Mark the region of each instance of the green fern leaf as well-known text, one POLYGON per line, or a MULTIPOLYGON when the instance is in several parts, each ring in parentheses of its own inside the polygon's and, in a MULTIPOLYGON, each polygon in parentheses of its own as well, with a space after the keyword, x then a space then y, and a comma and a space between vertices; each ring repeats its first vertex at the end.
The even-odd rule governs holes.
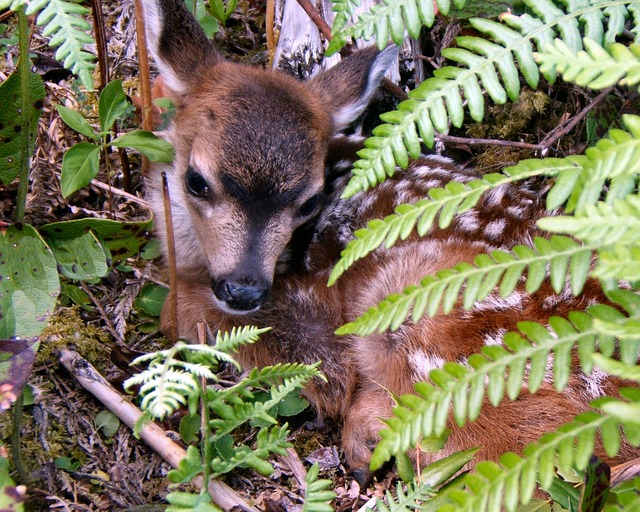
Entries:
MULTIPOLYGON (((390 248, 399 239, 406 239, 415 228, 419 236, 425 236, 438 217, 438 227, 443 229, 449 226, 455 214, 465 213, 476 205, 483 193, 509 183, 513 183, 537 176, 557 176, 582 170, 581 162, 587 160, 583 157, 572 157, 564 159, 550 158, 542 160, 534 159, 522 161, 516 166, 506 168, 502 174, 487 174, 480 179, 472 180, 465 184, 451 182, 443 188, 434 188, 429 191, 429 197, 414 204, 401 205, 396 208, 395 214, 387 216, 384 220, 375 220, 368 223, 367 227, 355 232, 355 237, 341 253, 341 258, 329 277, 329 285, 333 284, 355 261, 364 257, 382 245, 390 248)), ((347 189, 343 196, 351 195, 355 191, 347 189)), ((357 183, 356 175, 350 182, 357 183)))
POLYGON ((89 13, 88 9, 76 3, 63 0, 37 0, 29 2, 26 12, 29 16, 39 13, 36 19, 37 25, 44 26, 43 35, 50 38, 49 45, 57 49, 55 55, 56 59, 63 62, 64 66, 71 69, 78 76, 87 89, 93 89, 93 80, 92 73, 94 66, 95 56, 85 50, 83 46, 95 43, 91 35, 91 25, 82 16, 89 13))
POLYGON ((286 455, 286 449, 292 446, 287 440, 289 433, 287 425, 283 425, 282 427, 276 426, 260 429, 256 437, 256 446, 252 447, 245 445, 235 446, 231 457, 224 459, 220 457, 215 457, 211 460, 212 478, 228 473, 239 467, 249 467, 264 475, 270 475, 273 471, 273 467, 268 460, 271 454, 286 455))
MULTIPOLYGON (((504 398, 505 390, 512 401, 520 394, 524 385, 532 393, 536 392, 544 381, 552 379, 555 388, 561 392, 568 384, 568 375, 573 363, 570 356, 574 348, 578 348, 579 358, 583 371, 590 372, 593 366, 593 354, 598 348, 604 356, 610 356, 616 346, 609 341, 610 333, 600 334, 598 322, 616 319, 621 321, 627 318, 614 307, 600 305, 589 308, 588 312, 572 312, 568 318, 553 317, 549 320, 550 328, 531 322, 523 322, 518 325, 519 333, 507 333, 504 337, 504 345, 490 345, 483 347, 482 352, 468 357, 467 366, 456 363, 447 363, 441 369, 433 370, 429 376, 432 383, 425 382, 417 383, 415 389, 418 395, 403 395, 397 399, 398 405, 394 410, 394 416, 384 421, 389 427, 380 433, 382 439, 374 453, 372 467, 377 468, 396 453, 401 453, 417 444, 421 438, 441 435, 446 427, 452 403, 455 422, 460 426, 479 417, 486 389, 491 405, 498 406, 504 398), (554 375, 549 375, 547 367, 550 354, 554 355, 554 375), (524 369, 527 365, 529 369, 526 379, 524 369)), ((637 354, 638 340, 624 340, 620 341, 620 351, 637 354)))
POLYGON ((419 285, 408 286, 401 294, 391 295, 352 322, 345 324, 335 332, 340 335, 353 334, 364 336, 389 329, 396 330, 405 320, 413 307, 412 320, 417 322, 425 313, 433 317, 441 310, 445 314, 451 311, 465 282, 473 284, 465 289, 463 307, 468 309, 489 295, 503 276, 508 273, 509 279, 498 289, 503 298, 512 293, 525 268, 529 269, 525 286, 529 293, 535 292, 544 279, 546 265, 550 264, 550 277, 553 288, 558 293, 563 289, 569 265, 579 278, 572 279, 572 289, 575 294, 580 292, 587 276, 592 253, 598 244, 583 246, 566 237, 555 236, 550 240, 538 237, 534 240, 535 248, 516 246, 511 254, 504 251, 494 251, 489 255, 483 254, 476 257, 473 265, 462 263, 423 279, 419 285))
POLYGON ((640 195, 629 195, 623 199, 617 199, 611 204, 600 202, 594 205, 587 204, 584 209, 573 216, 560 216, 543 218, 538 221, 538 226, 546 231, 571 235, 586 243, 599 242, 604 246, 611 245, 618 242, 622 242, 626 245, 633 245, 640 242, 640 195))
MULTIPOLYGON (((397 111, 384 115, 385 122, 365 144, 367 148, 359 153, 360 159, 354 165, 354 175, 343 196, 348 197, 381 181, 395 172, 395 162, 402 167, 406 166, 407 153, 412 156, 417 147, 416 132, 429 147, 433 144, 436 131, 447 132, 449 122, 458 128, 463 120, 462 96, 466 100, 469 113, 474 120, 481 121, 484 116, 483 88, 495 103, 517 98, 520 92, 516 61, 529 85, 535 89, 539 80, 539 71, 534 59, 533 48, 546 48, 558 35, 575 54, 582 49, 581 20, 584 24, 588 35, 602 44, 604 36, 604 20, 611 20, 606 33, 609 39, 621 31, 620 18, 628 18, 631 12, 624 7, 634 0, 623 0, 613 3, 608 0, 567 2, 566 11, 557 6, 550 0, 526 0, 525 4, 539 17, 526 14, 519 16, 507 13, 500 16, 501 23, 483 19, 473 19, 469 22, 480 32, 486 34, 485 38, 464 36, 457 38, 457 47, 444 49, 442 54, 450 60, 458 63, 460 67, 446 66, 435 71, 434 77, 426 80, 408 94, 410 99, 400 104, 397 111)), ((394 10, 384 2, 384 7, 374 6, 370 15, 362 15, 360 28, 349 35, 370 36, 375 32, 370 27, 386 26, 386 13, 394 10)), ((555 81, 555 66, 544 67, 543 73, 550 82, 555 81)), ((376 34, 379 44, 386 45, 386 33, 376 34), (385 36, 381 43, 380 35, 385 36)), ((394 2, 396 10, 405 2, 394 2)))
MULTIPOLYGON (((427 2, 419 0, 384 0, 380 3, 372 6, 369 12, 362 13, 352 26, 346 26, 347 21, 359 4, 358 0, 340 0, 333 3, 336 16, 332 30, 332 39, 327 49, 327 56, 333 55, 343 47, 350 38, 370 40, 375 34, 378 47, 383 50, 387 45, 389 37, 398 45, 402 44, 405 29, 412 38, 419 38, 421 24, 428 27, 432 26, 435 19, 435 4, 441 14, 446 15, 449 10, 450 0, 435 0, 435 2, 427 2)), ((460 8, 464 6, 466 0, 454 0, 454 4, 460 8)))
MULTIPOLYGON (((524 457, 511 453, 503 454, 499 464, 492 462, 482 462, 477 465, 475 471, 463 477, 460 486, 444 496, 452 503, 455 503, 455 510, 463 512, 482 512, 490 510, 502 510, 513 511, 521 504, 527 505, 531 500, 538 481, 542 487, 548 487, 556 474, 556 465, 565 472, 574 469, 583 470, 588 465, 590 456, 594 449, 596 433, 600 432, 603 437, 615 436, 621 425, 626 429, 638 430, 637 419, 627 414, 611 414, 610 411, 617 413, 627 408, 628 412, 637 412, 638 401, 627 402, 613 400, 609 401, 597 401, 592 404, 601 409, 603 413, 589 412, 577 416, 573 422, 562 426, 552 433, 544 434, 538 442, 527 446, 524 450, 524 457)), ((438 507, 438 511, 453 510, 450 505, 438 507)), ((615 455, 617 451, 609 453, 615 455)))
POLYGON ((336 496, 336 493, 327 489, 333 482, 327 479, 318 479, 319 471, 319 465, 313 464, 309 470, 305 479, 306 484, 305 501, 301 512, 331 512, 334 510, 330 503, 336 496))
POLYGON ((552 45, 545 46, 542 51, 535 54, 536 60, 540 65, 540 70, 544 73, 557 72, 563 75, 564 81, 576 83, 577 85, 597 90, 616 85, 626 86, 640 84, 640 47, 636 44, 628 48, 622 44, 616 43, 610 46, 608 50, 589 38, 584 38, 584 44, 585 50, 575 53, 563 40, 556 39, 552 45))

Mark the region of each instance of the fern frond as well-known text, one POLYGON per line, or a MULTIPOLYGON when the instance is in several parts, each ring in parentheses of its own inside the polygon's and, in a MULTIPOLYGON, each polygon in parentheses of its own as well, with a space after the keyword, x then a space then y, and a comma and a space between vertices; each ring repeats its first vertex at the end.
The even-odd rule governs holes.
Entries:
MULTIPOLYGON (((463 97, 471 118, 479 122, 484 118, 483 88, 493 101, 498 104, 517 98, 520 92, 516 61, 531 88, 537 88, 539 72, 533 53, 534 46, 539 49, 544 48, 559 36, 575 53, 582 49, 580 19, 585 23, 589 37, 598 38, 597 43, 603 43, 603 20, 614 19, 608 30, 608 37, 620 30, 619 16, 628 17, 630 11, 625 7, 634 0, 603 0, 567 2, 566 12, 549 0, 526 0, 525 4, 541 17, 537 18, 527 15, 517 16, 507 13, 501 16, 502 23, 479 18, 469 20, 474 28, 492 39, 466 36, 457 38, 457 47, 444 49, 442 55, 461 66, 446 66, 434 71, 434 77, 426 80, 409 93, 409 100, 402 102, 396 111, 390 112, 381 117, 385 123, 374 130, 374 136, 365 143, 367 147, 359 153, 360 159, 354 163, 354 176, 347 189, 346 196, 368 188, 383 180, 395 171, 395 161, 401 167, 406 167, 409 155, 414 159, 420 150, 420 139, 429 146, 433 144, 436 131, 447 132, 449 123, 458 128, 462 123, 464 115, 463 97), (599 23, 597 30, 592 28, 599 23)), ((551 82, 555 81, 554 68, 545 69, 545 77, 551 82)))
POLYGON ((446 494, 452 503, 438 508, 439 512, 459 511, 480 512, 504 509, 508 511, 516 510, 518 504, 527 504, 532 498, 538 481, 542 487, 548 487, 556 474, 556 466, 565 472, 574 469, 582 470, 586 468, 594 449, 596 434, 601 434, 605 451, 611 456, 616 455, 620 448, 620 427, 631 433, 637 444, 640 440, 640 422, 626 419, 622 419, 609 413, 606 409, 625 407, 637 408, 640 404, 635 401, 629 402, 610 399, 594 401, 592 405, 601 409, 602 413, 588 412, 577 416, 573 422, 562 426, 552 433, 544 434, 538 442, 528 445, 524 450, 524 458, 512 453, 507 453, 502 456, 499 464, 486 461, 478 463, 475 471, 463 477, 464 490, 456 489, 446 494))
POLYGON ((248 344, 255 343, 260 335, 270 330, 270 328, 260 328, 253 326, 245 326, 241 327, 233 327, 231 331, 227 332, 218 331, 216 334, 215 348, 219 351, 227 353, 235 352, 239 347, 248 344))
POLYGON ((602 246, 611 245, 620 241, 625 245, 633 245, 640 242, 640 195, 627 195, 624 199, 617 199, 611 204, 600 202, 593 205, 589 204, 585 205, 584 209, 572 216, 563 216, 547 217, 539 220, 537 224, 540 228, 550 232, 571 235, 586 243, 600 242, 602 246))
POLYGON ((556 39, 553 44, 545 46, 542 51, 535 54, 536 61, 538 62, 543 73, 559 72, 565 81, 575 83, 580 86, 597 90, 616 85, 627 86, 640 84, 640 46, 634 44, 629 47, 616 43, 610 46, 608 50, 589 38, 584 38, 584 50, 575 53, 563 40, 556 39))
POLYGON ((522 245, 514 247, 511 252, 497 250, 489 254, 479 254, 474 260, 474 264, 463 262, 450 269, 445 269, 425 278, 417 285, 410 285, 402 293, 389 296, 355 320, 340 327, 336 334, 357 334, 363 336, 389 329, 396 331, 410 314, 413 321, 419 320, 425 313, 432 317, 441 312, 445 314, 451 311, 456 303, 460 292, 464 286, 463 305, 464 309, 471 309, 475 302, 482 300, 491 294, 500 282, 499 295, 504 298, 512 293, 527 269, 526 290, 530 293, 535 292, 545 279, 548 265, 550 266, 550 281, 557 294, 564 288, 567 274, 570 268, 572 292, 579 294, 588 275, 592 252, 598 244, 583 246, 566 237, 554 236, 549 240, 539 237, 534 240, 534 248, 522 245))
MULTIPOLYGON (((394 416, 385 421, 389 427, 381 432, 382 439, 376 448, 372 460, 372 467, 377 468, 396 453, 401 453, 416 445, 421 438, 441 435, 447 426, 450 409, 457 424, 463 426, 468 420, 473 421, 479 416, 486 391, 490 403, 496 407, 504 398, 505 392, 510 399, 515 399, 526 388, 534 394, 544 382, 552 379, 555 389, 561 392, 567 385, 572 366, 572 354, 576 346, 579 362, 584 372, 590 372, 593 366, 593 353, 597 351, 607 357, 612 355, 616 347, 614 337, 600 332, 594 324, 598 321, 609 321, 626 318, 621 312, 610 306, 592 306, 587 312, 571 312, 568 318, 552 317, 549 321, 549 328, 533 322, 524 322, 519 324, 520 333, 507 333, 503 340, 504 345, 484 346, 480 354, 469 356, 467 366, 457 363, 447 362, 442 368, 431 371, 428 377, 433 383, 423 382, 416 384, 415 389, 418 395, 404 395, 398 398, 398 405, 394 410, 394 416), (548 375, 547 364, 552 353, 554 362, 552 375, 548 375)), ((631 354, 637 347, 637 340, 620 340, 620 351, 631 354)))
POLYGON ((629 380, 634 380, 640 384, 640 365, 626 363, 610 358, 608 358, 596 353, 591 355, 594 363, 609 375, 629 380))
POLYGON ((305 481, 306 483, 305 500, 303 505, 302 512, 331 512, 334 510, 330 503, 336 496, 336 493, 327 489, 333 482, 327 479, 318 479, 319 471, 319 467, 317 463, 309 468, 305 481))
MULTIPOLYGON (((406 30, 412 38, 419 38, 421 26, 429 27, 433 24, 436 12, 434 7, 435 3, 440 13, 445 15, 449 12, 450 0, 437 0, 428 2, 420 0, 384 0, 380 3, 372 6, 369 12, 362 13, 353 25, 345 26, 348 20, 360 2, 352 0, 342 0, 333 3, 336 14, 332 31, 332 39, 327 49, 327 56, 333 55, 343 47, 350 38, 361 38, 368 41, 375 35, 379 49, 384 49, 387 45, 389 37, 398 45, 402 44, 406 30)), ((460 8, 464 6, 466 0, 453 0, 454 4, 460 8)))
POLYGON ((435 494, 434 488, 417 481, 407 484, 406 492, 403 488, 402 482, 398 482, 395 497, 388 491, 385 493, 385 501, 376 498, 376 510, 380 512, 409 512, 419 510, 424 510, 425 501, 432 499, 435 494))
POLYGON ((242 445, 234 447, 233 453, 230 458, 215 457, 211 460, 212 478, 228 473, 239 467, 249 467, 264 475, 270 475, 273 471, 273 465, 267 460, 271 454, 286 455, 286 449, 292 446, 287 440, 289 432, 286 424, 281 427, 277 426, 260 429, 256 437, 256 447, 251 447, 246 445, 242 445))
POLYGON ((84 45, 95 44, 91 32, 91 25, 82 16, 88 14, 89 10, 75 2, 63 0, 34 0, 30 2, 23 0, 0 0, 0 9, 9 8, 14 11, 27 4, 26 15, 34 15, 39 13, 36 19, 37 25, 44 26, 43 35, 50 38, 49 46, 58 48, 55 54, 56 59, 63 62, 64 66, 71 69, 88 89, 93 89, 93 72, 95 56, 84 49, 84 45))
POLYGON ((225 390, 210 390, 207 397, 207 404, 218 418, 213 418, 210 422, 210 426, 216 433, 214 438, 218 439, 226 434, 230 433, 245 422, 255 419, 260 419, 268 423, 277 423, 271 412, 283 399, 293 391, 300 388, 310 379, 316 377, 324 378, 317 369, 319 363, 312 365, 292 364, 280 364, 270 367, 252 370, 247 378, 225 390), (250 388, 264 384, 271 385, 269 399, 263 402, 251 402, 243 399, 254 398, 250 388))
POLYGON ((501 173, 486 174, 480 179, 472 180, 464 184, 452 181, 443 188, 434 188, 429 191, 429 197, 412 204, 406 204, 396 207, 395 213, 382 220, 375 220, 368 223, 367 227, 354 232, 355 238, 351 240, 342 252, 341 257, 329 277, 329 285, 333 284, 355 261, 364 257, 382 245, 390 247, 399 239, 406 239, 415 228, 420 236, 424 236, 434 224, 436 218, 441 229, 447 228, 451 223, 455 215, 468 211, 476 205, 483 193, 501 186, 539 176, 553 177, 563 173, 576 173, 581 171, 585 157, 577 156, 562 159, 554 158, 524 160, 515 166, 507 168, 501 173))
MULTIPOLYGON (((142 398, 141 408, 149 412, 154 418, 161 419, 173 413, 180 407, 187 404, 188 397, 199 392, 199 384, 198 379, 193 373, 159 364, 154 364, 138 376, 138 380, 144 379, 139 393, 142 398)), ((136 379, 128 379, 126 387, 136 384, 136 379)))

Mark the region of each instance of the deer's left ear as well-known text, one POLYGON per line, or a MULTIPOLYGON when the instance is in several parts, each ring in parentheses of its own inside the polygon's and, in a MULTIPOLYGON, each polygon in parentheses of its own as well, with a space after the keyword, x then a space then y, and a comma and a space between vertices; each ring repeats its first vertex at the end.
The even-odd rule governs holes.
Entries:
POLYGON ((335 131, 340 132, 360 116, 368 105, 377 90, 384 75, 395 61, 399 51, 397 47, 391 46, 380 52, 374 46, 359 51, 351 55, 329 70, 315 77, 309 84, 320 94, 323 100, 330 109, 335 131))

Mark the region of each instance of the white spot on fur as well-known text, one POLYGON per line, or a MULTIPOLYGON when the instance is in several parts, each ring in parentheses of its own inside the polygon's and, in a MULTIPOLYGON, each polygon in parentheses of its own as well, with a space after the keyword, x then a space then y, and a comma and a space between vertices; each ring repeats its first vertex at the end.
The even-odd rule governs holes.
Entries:
POLYGON ((422 351, 416 351, 409 355, 409 362, 418 378, 427 379, 430 371, 442 367, 446 361, 441 357, 433 355, 429 355, 422 351))
POLYGON ((459 224, 459 228, 464 231, 471 233, 475 232, 479 229, 479 225, 478 212, 475 210, 471 210, 459 216, 458 216, 457 220, 459 224))
POLYGON ((592 371, 589 375, 584 375, 583 378, 585 384, 589 399, 594 399, 603 396, 602 383, 606 380, 607 376, 600 368, 594 367, 592 371))
POLYGON ((524 214, 525 210, 523 207, 517 206, 508 206, 506 210, 509 215, 514 218, 518 219, 522 219, 524 214))
POLYGON ((484 345, 503 345, 503 339, 504 335, 508 332, 507 329, 501 328, 485 335, 484 340, 484 345))
POLYGON ((517 291, 516 291, 504 299, 494 294, 489 296, 481 302, 476 302, 475 307, 475 311, 497 311, 513 309, 522 309, 522 303, 526 295, 517 291))
POLYGON ((505 193, 505 187, 498 187, 487 192, 485 196, 487 203, 496 206, 500 205, 504 197, 505 193))
POLYGON ((498 238, 502 236, 506 227, 507 223, 505 219, 499 219, 491 222, 486 225, 484 231, 486 236, 493 239, 498 238))

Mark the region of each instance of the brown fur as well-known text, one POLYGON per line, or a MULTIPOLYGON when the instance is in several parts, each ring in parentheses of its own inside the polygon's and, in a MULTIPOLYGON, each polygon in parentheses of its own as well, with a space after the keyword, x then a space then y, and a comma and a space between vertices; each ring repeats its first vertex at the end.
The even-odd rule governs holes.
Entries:
MULTIPOLYGON (((222 62, 212 48, 203 52, 203 59, 175 58, 176 52, 197 52, 203 38, 193 38, 176 26, 148 37, 157 42, 154 52, 177 100, 177 114, 169 135, 176 148, 176 160, 168 171, 176 237, 178 278, 178 333, 188 339, 197 340, 197 324, 203 321, 212 332, 248 324, 273 327, 254 345, 242 349, 237 356, 247 368, 285 362, 321 362, 328 382, 313 382, 305 392, 320 414, 343 422, 343 448, 351 468, 366 467, 383 418, 391 415, 392 394, 411 393, 415 383, 446 361, 463 362, 487 344, 501 343, 502 335, 524 320, 546 323, 551 315, 564 315, 605 299, 595 282, 589 281, 582 296, 574 298, 568 290, 558 298, 547 284, 530 296, 522 285, 506 300, 495 293, 468 312, 458 304, 452 313, 405 323, 396 331, 364 337, 333 335, 336 328, 354 319, 390 293, 396 293, 425 276, 494 249, 508 250, 515 244, 529 244, 538 233, 534 221, 547 214, 537 193, 506 185, 485 195, 475 208, 457 217, 448 229, 433 228, 422 240, 414 234, 388 251, 382 247, 353 266, 329 289, 325 283, 348 240, 369 221, 392 213, 396 205, 427 197, 428 190, 453 180, 467 181, 476 175, 444 159, 427 156, 372 191, 342 201, 338 199, 346 178, 325 183, 324 168, 331 137, 364 108, 381 76, 379 68, 391 55, 368 50, 306 85, 275 73, 222 62), (267 291, 255 308, 240 311, 222 297, 230 284, 252 288, 258 281, 267 291), (305 202, 321 191, 328 196, 324 207, 302 216, 305 202), (196 172, 206 185, 199 195, 189 191, 189 173, 196 172)), ((550 374, 536 395, 524 391, 516 401, 505 401, 498 409, 487 405, 478 421, 461 429, 453 424, 445 452, 481 445, 480 457, 496 459, 502 451, 517 450, 587 408, 589 401, 605 393, 614 393, 619 383, 600 374, 583 375, 576 365, 565 393, 554 391, 550 374)), ((181 8, 177 0, 148 0, 146 13, 155 27, 162 26, 161 11, 181 8)), ((164 237, 162 201, 157 178, 149 185, 161 233, 164 237)), ((171 328, 166 306, 162 316, 163 330, 171 328)), ((624 446, 621 459, 630 455, 624 446)))

